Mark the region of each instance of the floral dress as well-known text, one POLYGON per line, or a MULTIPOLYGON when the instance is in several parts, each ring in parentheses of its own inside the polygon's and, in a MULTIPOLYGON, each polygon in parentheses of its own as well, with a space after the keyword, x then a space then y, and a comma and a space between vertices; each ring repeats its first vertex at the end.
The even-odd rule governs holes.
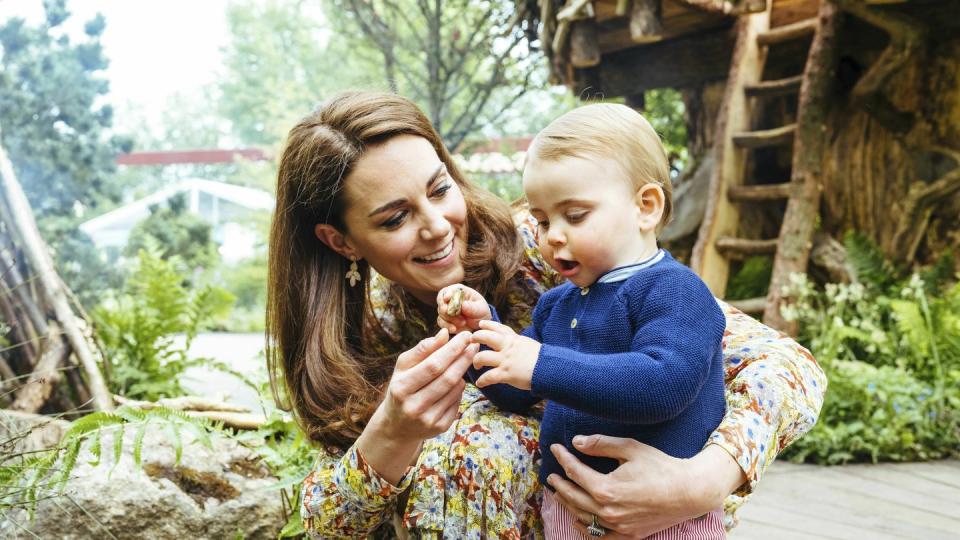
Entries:
MULTIPOLYGON (((424 442, 422 453, 395 486, 389 483, 367 464, 355 445, 345 451, 332 448, 321 450, 313 470, 304 481, 301 513, 306 531, 312 538, 370 538, 493 539, 543 538, 539 509, 542 492, 536 477, 539 464, 539 419, 535 411, 527 416, 508 413, 495 408, 473 385, 466 385, 458 418, 446 432, 424 442)), ((780 451, 811 428, 817 419, 826 387, 826 377, 809 352, 787 336, 769 328, 721 301, 727 322, 723 345, 726 374, 727 415, 707 443, 720 445, 738 461, 748 481, 725 502, 727 528, 736 525, 735 513, 780 451)), ((532 306, 541 293, 559 283, 557 274, 545 263, 537 248, 536 223, 526 212, 518 217, 518 228, 526 255, 524 267, 511 290, 511 299, 532 306)), ((382 280, 371 297, 382 324, 393 336, 411 340, 410 347, 433 329, 415 314, 397 317, 397 304, 390 301, 389 284, 382 280)), ((529 311, 517 310, 503 321, 518 330, 529 324, 529 311)))

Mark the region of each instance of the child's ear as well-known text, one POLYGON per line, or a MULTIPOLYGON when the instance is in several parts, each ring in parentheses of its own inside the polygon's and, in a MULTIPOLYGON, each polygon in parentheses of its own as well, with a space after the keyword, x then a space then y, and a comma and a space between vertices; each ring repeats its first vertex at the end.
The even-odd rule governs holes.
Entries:
POLYGON ((635 196, 635 203, 640 213, 640 227, 643 232, 655 231, 659 225, 662 218, 665 206, 665 195, 662 189, 659 185, 652 183, 647 183, 638 189, 635 196))
POLYGON ((346 236, 333 226, 328 224, 316 224, 314 231, 317 238, 332 250, 344 257, 350 259, 360 259, 362 258, 356 250, 350 243, 346 236))

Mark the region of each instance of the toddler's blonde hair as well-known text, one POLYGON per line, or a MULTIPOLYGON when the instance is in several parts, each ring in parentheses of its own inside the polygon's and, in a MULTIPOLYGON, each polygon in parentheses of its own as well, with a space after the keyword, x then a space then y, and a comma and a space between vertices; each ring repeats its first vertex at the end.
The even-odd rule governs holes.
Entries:
POLYGON ((552 122, 535 137, 528 151, 527 162, 535 159, 555 160, 567 157, 591 158, 598 157, 613 159, 632 182, 635 190, 649 183, 660 185, 665 197, 663 215, 660 222, 661 226, 669 222, 672 212, 672 188, 668 158, 659 136, 643 116, 628 106, 617 104, 596 103, 577 108, 561 116, 552 122))

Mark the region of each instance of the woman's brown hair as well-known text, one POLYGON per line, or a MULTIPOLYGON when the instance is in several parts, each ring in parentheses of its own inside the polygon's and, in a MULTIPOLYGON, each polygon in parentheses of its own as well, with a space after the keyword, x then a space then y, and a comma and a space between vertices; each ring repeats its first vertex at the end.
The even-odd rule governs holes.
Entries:
MULTIPOLYGON (((345 233, 343 183, 367 148, 404 133, 429 140, 451 176, 459 185, 467 205, 468 250, 464 260, 465 282, 486 295, 504 316, 511 309, 506 300, 507 282, 518 270, 521 251, 508 204, 465 180, 430 122, 414 103, 393 93, 353 92, 336 95, 291 129, 279 166, 276 209, 270 233, 266 339, 266 357, 273 395, 280 408, 291 409, 299 424, 313 441, 345 449, 357 438, 380 401, 394 366, 396 346, 387 355, 372 343, 392 343, 376 320, 369 300, 370 270, 365 261, 358 261, 362 282, 351 288, 344 278, 350 263, 317 239, 314 232, 316 223, 329 223, 345 233)), ((400 306, 402 311, 410 312, 409 306, 400 306)), ((408 302, 411 295, 400 295, 408 302)))

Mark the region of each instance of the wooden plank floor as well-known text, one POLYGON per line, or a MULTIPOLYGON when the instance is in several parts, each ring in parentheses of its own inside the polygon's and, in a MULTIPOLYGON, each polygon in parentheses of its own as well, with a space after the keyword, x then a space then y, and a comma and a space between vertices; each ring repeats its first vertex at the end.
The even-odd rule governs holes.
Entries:
POLYGON ((924 463, 861 465, 826 467, 776 462, 760 483, 754 496, 739 512, 740 525, 728 535, 732 540, 801 539, 960 539, 960 460, 947 460, 924 463))

